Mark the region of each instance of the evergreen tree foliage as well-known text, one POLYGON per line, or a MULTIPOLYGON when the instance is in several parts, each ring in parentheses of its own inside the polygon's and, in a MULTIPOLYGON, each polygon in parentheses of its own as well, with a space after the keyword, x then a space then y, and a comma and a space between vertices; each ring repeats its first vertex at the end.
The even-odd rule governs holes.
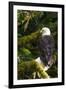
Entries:
POLYGON ((18 54, 17 52, 18 68, 17 72, 18 74, 18 79, 31 79, 36 78, 34 79, 39 78, 48 78, 50 75, 50 78, 53 78, 59 76, 57 75, 58 73, 58 66, 57 64, 58 60, 57 56, 58 58, 57 51, 58 47, 57 42, 58 38, 57 40, 58 27, 57 24, 58 26, 57 12, 52 12, 40 11, 36 11, 22 10, 18 10, 17 13, 17 26, 18 30, 17 35, 18 35, 17 42, 18 54), (37 44, 38 44, 39 39, 41 35, 40 31, 43 27, 46 27, 50 28, 51 32, 52 35, 55 41, 55 49, 53 53, 54 64, 52 66, 49 70, 45 72, 45 70, 44 72, 42 66, 35 62, 35 60, 38 56, 39 58, 40 53, 39 49, 37 44))

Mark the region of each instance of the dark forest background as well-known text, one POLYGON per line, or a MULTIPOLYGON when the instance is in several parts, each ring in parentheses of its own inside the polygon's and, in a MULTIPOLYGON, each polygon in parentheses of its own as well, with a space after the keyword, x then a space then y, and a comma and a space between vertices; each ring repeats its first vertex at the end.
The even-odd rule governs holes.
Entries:
MULTIPOLYGON (((51 78, 57 77, 58 73, 58 69, 57 66, 58 68, 57 60, 58 62, 57 57, 57 48, 58 50, 57 40, 58 32, 57 34, 58 24, 57 12, 53 12, 39 11, 30 11, 18 10, 17 13, 17 19, 18 35, 17 33, 18 41, 17 39, 18 43, 18 48, 17 46, 18 50, 17 56, 18 64, 18 70, 17 75, 18 73, 18 79, 31 79, 35 77, 35 79, 38 78, 44 78, 41 73, 41 71, 40 69, 40 73, 38 69, 39 74, 35 73, 37 74, 33 74, 33 73, 38 71, 36 71, 36 67, 34 61, 38 56, 39 58, 39 53, 40 55, 39 49, 37 45, 39 38, 41 34, 40 35, 40 30, 44 27, 46 27, 50 28, 52 36, 53 36, 55 43, 55 48, 53 56, 54 60, 55 63, 53 64, 51 68, 47 71, 46 72, 50 77, 51 78)), ((37 65, 39 66, 38 63, 37 65)))

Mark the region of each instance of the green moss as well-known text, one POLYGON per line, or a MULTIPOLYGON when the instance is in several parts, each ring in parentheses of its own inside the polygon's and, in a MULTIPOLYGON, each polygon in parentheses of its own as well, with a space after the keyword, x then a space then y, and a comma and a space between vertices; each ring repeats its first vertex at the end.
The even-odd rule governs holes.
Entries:
POLYGON ((38 73, 38 79, 40 75, 41 78, 48 78, 49 77, 47 73, 45 72, 43 68, 39 63, 35 62, 35 60, 31 60, 33 61, 21 61, 18 65, 18 79, 25 79, 34 78, 35 77, 36 79, 36 74, 33 73, 38 73), (35 76, 34 77, 34 75, 35 75, 35 76))

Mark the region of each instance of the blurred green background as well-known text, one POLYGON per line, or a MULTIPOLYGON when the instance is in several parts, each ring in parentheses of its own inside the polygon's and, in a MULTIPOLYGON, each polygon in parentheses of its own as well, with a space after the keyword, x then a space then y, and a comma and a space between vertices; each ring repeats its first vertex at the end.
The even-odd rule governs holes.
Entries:
POLYGON ((55 61, 55 62, 50 69, 46 72, 50 77, 50 78, 54 78, 58 76, 58 68, 57 68, 58 66, 57 61, 58 63, 57 56, 58 58, 57 51, 58 47, 57 42, 58 39, 57 38, 58 34, 57 36, 58 32, 57 33, 58 28, 58 14, 57 12, 53 12, 39 11, 30 11, 18 10, 17 13, 17 23, 18 31, 17 36, 18 34, 17 38, 18 37, 17 39, 18 43, 17 42, 18 48, 17 46, 18 50, 17 55, 18 65, 17 76, 18 74, 17 78, 20 80, 21 79, 32 79, 34 76, 35 80, 37 78, 45 78, 43 77, 40 75, 39 75, 41 72, 37 74, 37 73, 36 69, 37 71, 35 64, 33 64, 35 59, 38 57, 39 57, 40 53, 39 49, 37 43, 38 45, 38 41, 40 37, 41 36, 40 31, 43 27, 47 27, 50 28, 52 35, 55 41, 55 49, 53 53, 53 57, 55 61), (32 73, 36 72, 36 74, 34 74, 32 73))

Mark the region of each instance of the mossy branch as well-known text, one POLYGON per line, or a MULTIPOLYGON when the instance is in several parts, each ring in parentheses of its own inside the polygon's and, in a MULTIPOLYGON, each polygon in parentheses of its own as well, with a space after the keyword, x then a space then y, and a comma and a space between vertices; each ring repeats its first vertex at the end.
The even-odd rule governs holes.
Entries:
POLYGON ((30 61, 23 61, 18 64, 18 79, 29 79, 36 78, 36 73, 38 73, 40 78, 49 78, 49 74, 48 76, 47 72, 45 72, 43 67, 38 63, 34 60, 30 61), (26 77, 27 75, 28 77, 29 78, 26 77))
POLYGON ((39 38, 40 34, 41 35, 39 30, 35 32, 30 34, 31 35, 27 35, 20 38, 18 38, 18 46, 24 46, 28 43, 32 42, 36 42, 34 41, 39 38))

